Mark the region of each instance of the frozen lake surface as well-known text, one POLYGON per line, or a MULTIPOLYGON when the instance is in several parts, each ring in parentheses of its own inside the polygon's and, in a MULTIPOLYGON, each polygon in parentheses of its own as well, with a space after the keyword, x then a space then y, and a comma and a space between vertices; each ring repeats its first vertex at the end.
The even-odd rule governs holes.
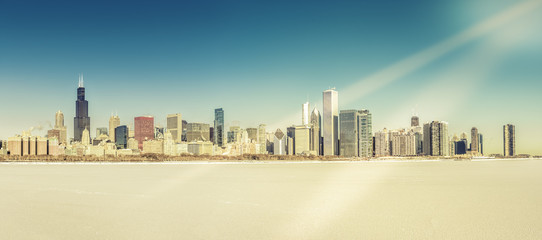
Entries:
POLYGON ((476 161, 378 162, 214 164, 0 164, 0 239, 7 239, 542 239, 542 160, 510 160, 506 161, 476 161))

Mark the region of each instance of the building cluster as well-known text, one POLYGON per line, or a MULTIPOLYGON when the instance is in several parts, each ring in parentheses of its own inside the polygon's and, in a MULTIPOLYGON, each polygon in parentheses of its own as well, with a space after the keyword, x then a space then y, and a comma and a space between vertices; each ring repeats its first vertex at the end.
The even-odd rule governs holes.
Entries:
MULTIPOLYGON (((459 155, 480 156, 484 155, 483 144, 483 136, 476 127, 471 128, 470 140, 466 132, 450 138, 447 122, 439 121, 426 122, 422 125, 418 116, 413 116, 409 128, 389 130, 385 128, 373 133, 371 111, 364 109, 339 110, 338 105, 339 96, 337 91, 330 89, 323 92, 323 103, 322 114, 316 107, 311 110, 308 102, 301 105, 301 121, 299 125, 293 125, 287 128, 268 132, 264 123, 256 127, 243 128, 234 123, 227 129, 225 125, 225 114, 222 108, 214 109, 214 123, 188 122, 182 119, 182 114, 178 113, 166 115, 166 127, 156 126, 154 116, 138 116, 129 124, 124 124, 116 113, 109 118, 109 127, 97 127, 95 138, 90 137, 90 118, 88 114, 88 102, 85 98, 85 89, 81 75, 77 91, 76 109, 73 138, 68 141, 63 112, 59 111, 55 113, 55 124, 45 137, 32 136, 30 131, 26 131, 21 135, 10 137, 7 142, 0 140, 0 153, 20 156, 31 155, 90 155, 97 156, 112 155, 116 156, 145 154, 149 153, 176 156, 185 154, 198 155, 231 155, 254 154, 339 156, 351 158, 430 156, 455 156, 459 155)), ((503 127, 504 156, 516 156, 515 135, 515 125, 508 124, 503 127)))

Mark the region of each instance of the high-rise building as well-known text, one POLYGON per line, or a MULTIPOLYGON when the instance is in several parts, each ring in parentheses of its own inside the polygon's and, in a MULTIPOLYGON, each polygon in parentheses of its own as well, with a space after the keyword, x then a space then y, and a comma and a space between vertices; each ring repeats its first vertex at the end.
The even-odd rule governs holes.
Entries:
POLYGON ((310 107, 310 106, 309 102, 305 102, 307 103, 302 104, 302 125, 309 125, 310 107))
MULTIPOLYGON (((82 134, 85 129, 91 129, 90 124, 90 118, 88 115, 88 102, 85 98, 85 90, 84 86, 83 75, 80 75, 79 82, 77 90, 76 111, 76 115, 74 118, 74 140, 78 142, 82 142, 82 134)), ((90 142, 90 135, 88 140, 90 142)))
POLYGON ((479 153, 482 155, 484 155, 483 140, 483 134, 479 134, 479 153))
POLYGON ((112 115, 109 120, 109 138, 111 142, 116 142, 115 135, 115 130, 119 125, 120 127, 120 118, 116 115, 112 115))
POLYGON ((359 157, 359 150, 358 146, 359 142, 358 136, 359 136, 358 122, 358 118, 359 112, 356 110, 341 110, 339 120, 340 118, 340 155, 347 157, 359 157))
POLYGON ((214 143, 220 147, 222 147, 225 143, 224 138, 225 140, 225 133, 224 135, 225 130, 224 125, 224 112, 222 108, 217 108, 219 109, 215 109, 214 129, 214 143))
POLYGON ((82 133, 81 140, 81 144, 87 146, 89 146, 91 142, 90 139, 90 133, 89 129, 87 129, 85 128, 82 133))
POLYGON ((407 131, 403 129, 399 130, 390 132, 390 142, 391 142, 390 146, 391 152, 390 150, 392 156, 416 156, 416 143, 415 132, 411 131, 407 131))
POLYGON ((470 150, 472 154, 475 154, 479 153, 479 133, 477 128, 475 127, 474 126, 471 130, 471 139, 470 150))
POLYGON ((448 123, 439 121, 432 121, 434 122, 424 124, 424 131, 423 135, 424 137, 423 146, 424 154, 430 156, 449 156, 450 147, 449 143, 448 134, 448 123))
POLYGON ((260 124, 258 127, 258 141, 257 141, 260 145, 260 153, 265 154, 267 153, 267 148, 266 129, 266 125, 264 124, 260 124))
POLYGON ((55 124, 54 128, 57 129, 64 126, 64 114, 60 110, 55 113, 55 124))
POLYGON ((154 122, 154 117, 152 116, 142 116, 138 117, 134 117, 134 137, 138 142, 138 146, 141 151, 143 148, 143 142, 147 140, 153 140, 155 135, 154 122))
POLYGON ((294 137, 295 144, 294 142, 295 149, 294 151, 296 155, 298 155, 309 154, 310 150, 310 127, 306 125, 295 126, 295 139, 294 137))
POLYGON ((372 120, 372 114, 367 110, 360 110, 358 117, 359 142, 358 147, 359 157, 373 157, 373 143, 372 120))
POLYGON ((55 125, 53 129, 58 131, 58 135, 57 135, 59 143, 64 144, 68 143, 67 142, 67 129, 65 125, 64 124, 64 116, 63 114, 60 110, 56 112, 55 117, 55 125))
POLYGON ((310 121, 311 132, 310 151, 312 151, 316 153, 316 155, 321 155, 322 151, 321 150, 322 145, 321 140, 321 116, 318 110, 316 108, 312 111, 310 121))
POLYGON ((389 156, 390 154, 389 148, 390 146, 388 131, 385 127, 382 131, 379 131, 375 133, 375 144, 374 142, 375 148, 375 157, 389 156))
POLYGON ((515 125, 509 124, 507 124, 503 126, 503 134, 504 152, 504 156, 508 157, 509 156, 514 156, 517 154, 516 151, 515 130, 515 125))
POLYGON ((419 117, 417 116, 412 116, 411 121, 411 127, 418 127, 419 125, 419 117))
POLYGON ((252 142, 258 142, 258 129, 256 128, 248 128, 246 129, 248 136, 249 140, 252 142))
POLYGON ((116 142, 115 143, 117 148, 120 149, 127 149, 128 147, 128 127, 124 125, 123 125, 115 128, 115 138, 116 142))
POLYGON ((187 126, 187 142, 200 141, 210 141, 210 126, 209 124, 201 123, 188 123, 187 126))
POLYGON ((179 113, 175 114, 168 114, 167 117, 167 130, 171 133, 172 137, 175 142, 181 142, 182 136, 182 115, 179 113))
POLYGON ((286 137, 283 132, 279 129, 277 129, 274 135, 273 154, 276 155, 285 155, 286 153, 286 141, 287 141, 286 137))
POLYGON ((102 135, 104 135, 108 136, 108 129, 104 127, 100 127, 102 128, 96 128, 96 138, 97 138, 102 135))
POLYGON ((368 110, 342 110, 340 113, 340 155, 348 157, 373 157, 373 146, 372 123, 372 117, 368 110))
POLYGON ((333 89, 330 89, 323 92, 323 151, 323 155, 339 155, 339 131, 338 92, 333 89))

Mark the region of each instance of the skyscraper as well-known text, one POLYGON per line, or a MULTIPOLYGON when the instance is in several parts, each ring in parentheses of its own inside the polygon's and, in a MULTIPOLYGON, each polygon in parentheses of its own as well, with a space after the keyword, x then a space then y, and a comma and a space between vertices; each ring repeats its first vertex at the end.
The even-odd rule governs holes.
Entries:
POLYGON ((310 125, 309 124, 310 105, 309 102, 305 102, 307 103, 302 104, 302 122, 301 124, 306 126, 310 125))
POLYGON ((358 146, 359 142, 358 136, 359 136, 358 122, 358 118, 359 112, 356 110, 340 110, 340 140, 341 138, 340 145, 340 155, 347 157, 359 157, 359 150, 358 146))
POLYGON ((340 113, 340 155, 348 157, 371 157, 373 153, 372 118, 371 112, 370 114, 368 110, 342 110, 340 113))
POLYGON ((109 120, 109 138, 111 142, 116 142, 115 135, 115 130, 119 125, 120 127, 120 118, 116 115, 112 115, 109 120))
POLYGON ((155 134, 154 123, 154 117, 152 116, 143 116, 139 117, 135 117, 134 120, 134 137, 138 142, 138 146, 141 151, 143 148, 143 142, 147 140, 150 140, 154 139, 155 134))
POLYGON ((128 130, 127 126, 123 125, 124 126, 119 126, 115 128, 115 137, 116 141, 115 143, 117 148, 120 149, 126 149, 128 144, 128 130))
POLYGON ((434 122, 424 124, 424 129, 423 138, 424 136, 423 146, 424 154, 428 156, 449 156, 450 147, 449 143, 448 134, 448 123, 439 121, 432 121, 434 122))
POLYGON ((339 155, 339 132, 338 99, 338 92, 333 89, 330 89, 323 92, 323 155, 339 155))
POLYGON ((248 136, 249 140, 252 142, 258 142, 258 129, 256 128, 248 128, 246 129, 248 136))
POLYGON ((258 142, 260 145, 260 153, 264 154, 264 153, 268 152, 266 150, 267 146, 266 129, 266 125, 264 124, 260 124, 258 127, 258 142))
POLYGON ((295 144, 294 142, 295 149, 294 151, 296 155, 308 154, 310 150, 310 127, 306 125, 295 126, 295 139, 294 137, 295 144))
POLYGON ((219 109, 215 109, 214 129, 214 143, 220 147, 224 146, 224 137, 225 139, 224 130, 225 132, 224 125, 224 112, 222 108, 217 108, 219 109))
POLYGON ((199 141, 210 141, 210 126, 209 124, 201 123, 188 123, 187 126, 187 140, 188 142, 199 141))
POLYGON ((55 117, 55 124, 54 129, 57 130, 58 130, 58 137, 59 143, 66 144, 67 140, 67 130, 65 125, 64 124, 64 116, 62 112, 60 110, 56 112, 55 117))
POLYGON ((64 126, 64 116, 62 112, 62 110, 61 112, 60 110, 55 113, 55 124, 54 128, 57 129, 64 126))
POLYGON ((375 144, 374 142, 375 148, 375 155, 376 157, 389 156, 390 154, 389 147, 390 149, 390 142, 389 138, 388 131, 385 127, 383 130, 375 133, 375 144))
POLYGON ((283 132, 279 129, 277 129, 274 135, 273 154, 276 155, 285 155, 286 153, 286 138, 283 132))
POLYGON ((471 138, 470 151, 473 153, 471 154, 475 154, 479 153, 479 133, 477 128, 475 127, 474 126, 471 130, 471 138))
POLYGON ((100 127, 102 128, 96 128, 96 138, 97 138, 102 135, 104 135, 108 136, 109 132, 108 134, 108 129, 104 127, 100 127))
POLYGON ((504 156, 508 157, 509 156, 514 156, 518 153, 516 153, 515 136, 515 125, 509 124, 507 124, 503 126, 503 134, 504 152, 504 156))
POLYGON ((316 108, 312 111, 310 121, 311 133, 310 150, 315 152, 317 156, 318 155, 321 155, 321 145, 322 147, 321 138, 321 116, 318 110, 316 108))
POLYGON ((182 136, 182 115, 179 113, 175 114, 168 114, 167 117, 167 130, 171 133, 172 137, 175 142, 181 142, 182 136))
POLYGON ((373 156, 373 144, 372 121, 372 114, 367 110, 360 110, 358 117, 358 130, 359 136, 358 135, 359 142, 358 147, 359 157, 369 157, 373 156))
POLYGON ((417 116, 412 116, 411 121, 411 127, 418 127, 419 125, 419 117, 417 116))
MULTIPOLYGON (((79 82, 77 90, 76 111, 76 115, 74 118, 74 140, 78 142, 82 142, 82 134, 85 129, 88 129, 90 132, 90 118, 88 115, 88 102, 85 98, 85 91, 84 84, 83 75, 79 75, 79 82)), ((90 142, 90 136, 89 139, 90 142)))

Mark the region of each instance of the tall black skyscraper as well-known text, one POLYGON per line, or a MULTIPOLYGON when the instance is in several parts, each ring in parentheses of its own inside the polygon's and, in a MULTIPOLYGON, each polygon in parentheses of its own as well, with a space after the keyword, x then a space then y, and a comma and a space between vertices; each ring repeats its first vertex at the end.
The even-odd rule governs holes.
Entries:
POLYGON ((76 111, 76 115, 74 118, 74 140, 80 142, 81 142, 82 138, 82 134, 85 129, 88 129, 90 132, 90 118, 88 115, 88 101, 85 100, 85 91, 83 79, 83 75, 80 75, 79 80, 79 84, 77 90, 76 111))

